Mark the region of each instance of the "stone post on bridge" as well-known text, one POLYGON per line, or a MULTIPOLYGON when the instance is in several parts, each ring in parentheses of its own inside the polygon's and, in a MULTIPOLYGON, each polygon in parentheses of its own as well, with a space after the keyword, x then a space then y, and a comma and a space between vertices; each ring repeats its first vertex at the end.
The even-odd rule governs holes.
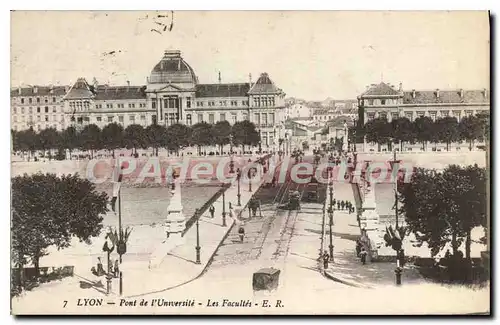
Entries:
POLYGON ((376 209, 375 195, 374 188, 365 184, 366 188, 364 192, 364 199, 362 205, 362 212, 360 218, 360 229, 365 231, 367 236, 370 241, 370 247, 371 251, 369 256, 375 260, 378 256, 378 250, 381 246, 383 242, 380 231, 379 227, 379 223, 380 219, 376 209))
POLYGON ((172 183, 170 204, 167 209, 167 213, 165 223, 166 240, 161 243, 150 256, 149 269, 156 269, 160 267, 163 260, 168 253, 176 247, 181 245, 185 242, 182 234, 185 228, 186 221, 183 212, 181 192, 181 180, 175 172, 172 175, 172 183))
POLYGON ((181 182, 179 177, 174 172, 172 178, 172 191, 171 189, 172 196, 167 211, 166 226, 167 238, 171 241, 180 243, 181 237, 183 232, 185 228, 185 218, 183 212, 182 200, 181 191, 181 182))

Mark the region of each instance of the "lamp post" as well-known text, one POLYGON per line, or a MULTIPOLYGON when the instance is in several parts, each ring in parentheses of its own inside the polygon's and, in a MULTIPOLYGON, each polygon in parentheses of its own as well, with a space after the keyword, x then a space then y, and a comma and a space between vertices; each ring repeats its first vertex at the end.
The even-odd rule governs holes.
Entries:
POLYGON ((233 158, 232 143, 233 138, 232 134, 229 135, 230 143, 230 169, 229 173, 233 174, 234 172, 234 162, 233 158))
POLYGON ((259 154, 261 154, 262 150, 262 145, 261 147, 262 141, 261 130, 259 127, 259 143, 258 141, 259 149, 259 154))
POLYGON ((285 139, 284 143, 285 151, 285 155, 288 155, 288 133, 285 133, 285 139))
POLYGON ((333 243, 333 235, 332 231, 333 219, 333 213, 334 209, 333 204, 333 181, 331 181, 330 184, 330 190, 329 194, 330 198, 330 205, 328 210, 329 216, 329 239, 330 243, 329 245, 330 261, 334 263, 333 250, 334 248, 333 243))
POLYGON ((108 245, 108 240, 109 236, 109 232, 105 239, 106 240, 103 246, 102 250, 107 253, 107 268, 106 277, 107 283, 106 290, 106 294, 109 295, 111 291, 111 282, 112 278, 110 254, 114 249, 114 245, 110 248, 108 245))
POLYGON ((222 217, 222 225, 223 227, 227 227, 226 220, 225 203, 225 191, 224 184, 222 184, 222 217))
POLYGON ((199 236, 199 220, 198 209, 196 209, 196 249, 196 264, 201 264, 200 257, 200 252, 201 250, 199 236))
POLYGON ((240 206, 241 206, 241 200, 240 185, 241 175, 241 171, 238 167, 237 172, 237 191, 238 189, 237 196, 237 205, 240 206))
POLYGON ((396 252, 396 267, 394 271, 396 278, 396 285, 402 285, 402 275, 404 259, 404 250, 402 245, 406 230, 405 231, 404 227, 399 228, 398 197, 397 191, 398 177, 398 173, 399 169, 398 165, 400 161, 397 158, 396 147, 393 151, 393 160, 390 162, 392 169, 394 180, 394 195, 395 205, 394 203, 395 212, 396 224, 394 232, 398 233, 398 236, 393 236, 392 231, 386 232, 384 238, 387 244, 391 246, 396 252))
POLYGON ((391 162, 393 174, 394 178, 395 176, 394 183, 394 193, 395 205, 394 203, 395 208, 396 228, 397 230, 398 226, 398 216, 399 218, 398 209, 398 201, 397 188, 398 176, 399 168, 398 167, 400 160, 397 160, 397 156, 396 149, 394 149, 393 154, 393 161, 391 162))
POLYGON ((252 192, 252 169, 250 168, 248 172, 249 186, 249 192, 252 192))

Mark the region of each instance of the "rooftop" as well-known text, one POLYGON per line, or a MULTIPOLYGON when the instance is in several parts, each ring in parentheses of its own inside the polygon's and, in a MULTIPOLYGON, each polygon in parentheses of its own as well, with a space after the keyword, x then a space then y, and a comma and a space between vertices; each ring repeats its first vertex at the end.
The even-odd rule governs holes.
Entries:
POLYGON ((11 97, 30 96, 62 96, 66 93, 65 86, 33 86, 29 87, 23 87, 15 88, 11 89, 10 93, 11 97))
POLYGON ((251 85, 248 83, 232 83, 230 84, 200 84, 196 85, 196 98, 222 97, 246 97, 251 85))
POLYGON ((275 85, 269 77, 270 76, 266 73, 262 73, 254 85, 253 84, 251 88, 249 91, 250 94, 275 94, 280 92, 281 90, 275 86, 275 85))
POLYGON ((417 90, 413 91, 405 91, 403 95, 403 104, 420 104, 443 103, 489 103, 489 93, 486 89, 482 90, 429 90, 423 91, 417 90))

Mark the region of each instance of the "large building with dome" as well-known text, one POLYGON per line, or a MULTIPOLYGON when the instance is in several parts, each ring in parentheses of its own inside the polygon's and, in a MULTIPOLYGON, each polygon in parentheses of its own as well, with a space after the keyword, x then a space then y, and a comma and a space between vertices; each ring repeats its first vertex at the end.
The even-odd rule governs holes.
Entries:
MULTIPOLYGON (((101 85, 95 79, 89 82, 83 78, 79 78, 71 87, 57 87, 57 116, 51 118, 52 110, 46 111, 32 108, 30 116, 21 119, 16 110, 16 121, 12 120, 13 129, 21 130, 33 127, 35 131, 50 127, 54 127, 60 130, 70 126, 81 128, 89 124, 95 124, 102 128, 107 124, 116 122, 125 127, 132 124, 139 124, 145 127, 152 124, 158 124, 167 126, 177 123, 192 125, 202 121, 213 124, 219 121, 228 121, 231 125, 238 121, 249 120, 255 124, 261 135, 262 145, 274 145, 280 137, 284 137, 284 92, 274 84, 267 73, 262 73, 255 82, 231 83, 222 83, 219 75, 219 84, 200 84, 193 68, 182 58, 180 51, 165 51, 164 56, 153 68, 145 85, 135 86, 115 86, 101 85)), ((36 106, 36 100, 29 101, 27 97, 39 97, 32 88, 11 90, 11 101, 13 107, 19 106, 19 110, 29 102, 36 106)), ((37 87, 47 90, 49 97, 54 97, 48 87, 37 87)))

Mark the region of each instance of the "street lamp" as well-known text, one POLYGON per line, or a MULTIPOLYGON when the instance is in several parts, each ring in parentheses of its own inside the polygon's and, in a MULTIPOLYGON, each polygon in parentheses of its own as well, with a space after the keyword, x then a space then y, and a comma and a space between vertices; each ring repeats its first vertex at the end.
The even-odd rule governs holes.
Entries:
POLYGON ((386 243, 386 246, 391 246, 396 252, 396 262, 397 262, 395 271, 396 281, 396 285, 402 285, 401 277, 403 269, 404 257, 403 240, 405 236, 406 232, 405 227, 399 227, 398 218, 399 220, 398 205, 397 185, 398 183, 398 165, 400 161, 396 159, 396 149, 394 149, 394 159, 390 162, 393 173, 393 177, 395 173, 394 188, 394 194, 395 202, 394 207, 395 209, 396 225, 394 230, 391 225, 386 230, 386 234, 384 235, 384 239, 386 243))
POLYGON ((330 190, 329 194, 330 198, 330 205, 328 210, 329 216, 329 238, 330 242, 329 246, 330 258, 331 262, 334 262, 333 251, 334 248, 333 243, 333 235, 332 231, 333 219, 333 213, 334 209, 333 204, 333 179, 330 183, 330 190))
POLYGON ((241 200, 240 185, 241 175, 241 171, 238 167, 237 172, 237 190, 238 188, 237 197, 237 205, 240 206, 241 206, 241 200))
POLYGON ((196 248, 195 246, 196 252, 196 264, 201 264, 200 255, 201 246, 200 248, 199 230, 199 219, 198 210, 197 208, 195 213, 196 217, 196 248))
POLYGON ((223 227, 227 227, 226 220, 225 203, 225 187, 223 183, 222 185, 222 225, 223 227))
POLYGON ((108 296, 111 291, 111 282, 112 278, 110 254, 114 249, 114 243, 111 248, 108 245, 109 232, 106 236, 105 240, 106 240, 103 246, 102 250, 107 253, 107 267, 106 278, 107 282, 106 293, 108 296))
POLYGON ((259 146, 259 154, 263 153, 262 152, 262 143, 261 138, 262 140, 261 135, 261 131, 259 128, 259 144, 258 142, 259 146))
POLYGON ((252 192, 252 168, 250 168, 248 172, 249 186, 249 192, 252 192))
POLYGON ((234 172, 234 162, 233 158, 232 143, 233 138, 232 134, 229 135, 230 141, 230 169, 229 173, 233 174, 234 172))

